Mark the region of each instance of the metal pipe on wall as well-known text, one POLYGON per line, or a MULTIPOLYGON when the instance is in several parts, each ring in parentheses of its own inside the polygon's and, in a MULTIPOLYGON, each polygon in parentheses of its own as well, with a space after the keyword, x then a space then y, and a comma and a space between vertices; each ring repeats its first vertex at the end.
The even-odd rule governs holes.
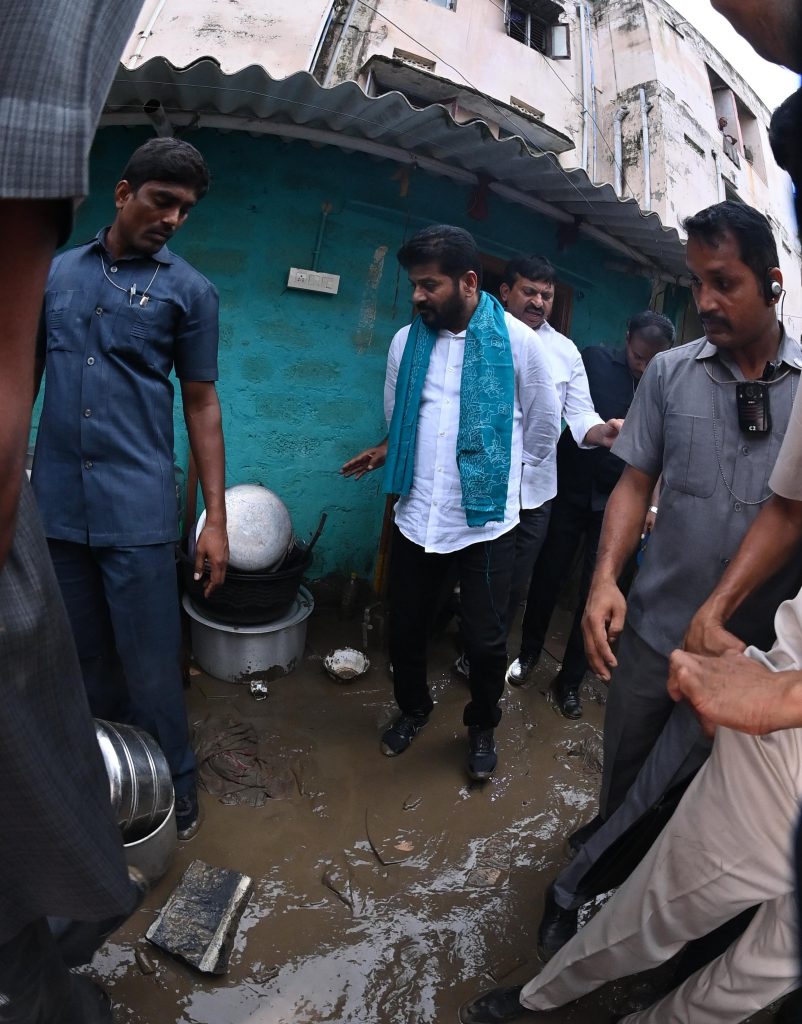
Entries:
POLYGON ((595 68, 593 52, 593 41, 591 29, 591 15, 590 0, 584 0, 586 11, 586 21, 590 76, 590 97, 591 101, 590 118, 592 137, 592 155, 591 166, 592 170, 591 179, 594 183, 597 179, 597 144, 598 128, 595 68))
POLYGON ((144 48, 148 39, 153 31, 154 25, 166 4, 166 0, 159 0, 151 16, 142 32, 140 34, 140 38, 134 53, 128 60, 129 67, 132 67, 137 61, 141 59, 144 48))
POLYGON ((643 205, 646 210, 651 210, 651 181, 650 152, 648 114, 650 106, 647 102, 646 95, 644 87, 640 87, 639 92, 642 123, 643 143, 644 165, 644 200, 643 205))
POLYGON ((339 37, 330 59, 324 79, 322 83, 324 87, 328 86, 331 80, 333 73, 342 51, 346 36, 350 28, 359 0, 351 0, 351 2, 339 37))
POLYGON ((579 3, 582 70, 582 102, 583 112, 582 167, 587 173, 589 165, 589 124, 590 120, 589 111, 589 77, 588 56, 587 19, 584 1, 579 3))
POLYGON ((622 124, 623 120, 628 116, 629 110, 628 106, 619 106, 614 113, 614 151, 615 173, 615 186, 616 194, 619 198, 623 196, 625 180, 624 176, 623 159, 622 124))

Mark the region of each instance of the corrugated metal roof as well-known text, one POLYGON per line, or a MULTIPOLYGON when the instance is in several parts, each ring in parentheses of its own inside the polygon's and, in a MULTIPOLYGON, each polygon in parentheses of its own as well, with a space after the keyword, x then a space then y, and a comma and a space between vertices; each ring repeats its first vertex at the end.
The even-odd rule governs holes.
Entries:
POLYGON ((179 70, 163 58, 153 58, 133 70, 120 67, 109 95, 101 124, 139 124, 151 122, 144 105, 158 101, 171 122, 305 139, 420 165, 422 169, 469 183, 488 181, 491 192, 551 217, 615 250, 654 273, 676 278, 686 275, 684 245, 675 229, 665 228, 656 214, 644 214, 634 199, 618 199, 611 185, 594 185, 583 169, 565 170, 553 153, 535 153, 520 136, 497 139, 481 119, 459 125, 444 106, 437 104, 415 109, 399 91, 371 98, 353 81, 325 89, 306 71, 276 81, 259 65, 225 75, 211 57, 179 70))

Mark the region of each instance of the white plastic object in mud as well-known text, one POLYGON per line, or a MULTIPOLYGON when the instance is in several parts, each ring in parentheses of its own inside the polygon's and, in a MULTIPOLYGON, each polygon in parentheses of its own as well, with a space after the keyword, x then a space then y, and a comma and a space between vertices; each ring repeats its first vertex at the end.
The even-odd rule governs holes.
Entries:
POLYGON ((342 648, 331 651, 324 659, 324 666, 329 675, 338 682, 349 682, 365 674, 370 666, 369 660, 365 654, 353 648, 342 648))

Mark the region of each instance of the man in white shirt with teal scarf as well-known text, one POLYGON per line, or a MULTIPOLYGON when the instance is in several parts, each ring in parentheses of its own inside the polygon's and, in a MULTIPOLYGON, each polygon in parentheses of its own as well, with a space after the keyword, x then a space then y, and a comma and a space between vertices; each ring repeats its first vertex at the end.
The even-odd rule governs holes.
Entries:
POLYGON ((390 646, 395 698, 401 712, 382 735, 382 750, 390 757, 404 752, 434 708, 426 680, 426 650, 429 619, 445 578, 455 567, 459 578, 465 647, 471 666, 471 698, 462 716, 469 734, 468 776, 486 780, 496 768, 494 730, 502 716, 497 704, 503 691, 506 666, 506 610, 512 576, 519 509, 522 465, 536 466, 551 457, 561 428, 555 391, 541 344, 532 330, 505 312, 496 299, 481 291, 481 266, 475 241, 466 230, 438 224, 417 233, 399 250, 398 259, 412 283, 415 322, 397 332, 390 346, 385 385, 385 411, 390 428, 383 489, 398 496, 390 571, 390 646))

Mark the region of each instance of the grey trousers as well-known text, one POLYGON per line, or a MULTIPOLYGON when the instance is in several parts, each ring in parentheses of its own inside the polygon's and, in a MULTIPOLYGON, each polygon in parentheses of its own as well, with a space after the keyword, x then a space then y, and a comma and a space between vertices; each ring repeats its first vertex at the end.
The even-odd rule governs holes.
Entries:
POLYGON ((666 690, 668 660, 650 647, 632 630, 625 627, 618 650, 619 664, 613 675, 606 710, 604 736, 604 769, 599 810, 605 822, 588 840, 554 882, 554 894, 557 904, 565 909, 576 908, 584 903, 585 895, 578 895, 583 878, 604 853, 668 791, 694 774, 709 756, 710 742, 704 735, 694 714, 686 703, 674 704, 666 690))

